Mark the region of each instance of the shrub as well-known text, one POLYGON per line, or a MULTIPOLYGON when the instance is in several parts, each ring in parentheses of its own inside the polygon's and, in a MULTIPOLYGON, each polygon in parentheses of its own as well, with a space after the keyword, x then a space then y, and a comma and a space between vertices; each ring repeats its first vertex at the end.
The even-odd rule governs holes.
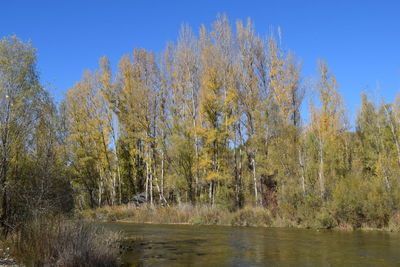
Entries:
POLYGON ((366 220, 365 215, 365 211, 364 207, 366 199, 365 199, 368 188, 366 183, 361 181, 358 177, 349 177, 349 179, 344 179, 339 181, 333 192, 333 199, 330 205, 330 209, 334 215, 339 225, 343 225, 347 227, 350 225, 353 228, 360 228, 366 220))
POLYGON ((389 220, 388 226, 388 230, 396 232, 399 232, 400 230, 400 211, 396 212, 389 220))
POLYGON ((118 250, 117 243, 120 238, 118 233, 110 232, 101 227, 81 221, 70 221, 63 218, 48 220, 40 219, 27 224, 17 233, 12 237, 14 245, 12 249, 12 255, 18 260, 24 263, 28 266, 62 266, 66 267, 71 266, 117 266, 118 250))
POLYGON ((189 221, 189 223, 196 224, 214 225, 215 224, 229 224, 230 220, 229 221, 230 212, 217 206, 209 206, 203 205, 205 206, 196 206, 194 212, 194 214, 189 221))
POLYGON ((317 224, 316 228, 331 229, 337 226, 337 224, 334 218, 327 208, 322 208, 319 213, 318 212, 316 218, 317 224))
POLYGON ((272 222, 271 217, 268 210, 267 210, 263 208, 244 208, 244 209, 237 211, 234 215, 231 221, 231 225, 236 226, 270 226, 272 222))

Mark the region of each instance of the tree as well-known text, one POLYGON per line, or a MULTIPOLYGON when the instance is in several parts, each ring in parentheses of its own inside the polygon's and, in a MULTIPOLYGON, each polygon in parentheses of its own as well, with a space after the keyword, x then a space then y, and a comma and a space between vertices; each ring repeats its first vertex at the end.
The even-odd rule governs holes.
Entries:
POLYGON ((19 164, 19 159, 26 151, 26 143, 32 132, 37 118, 37 114, 36 105, 40 98, 43 91, 39 81, 38 74, 36 68, 36 54, 35 50, 30 43, 25 43, 14 36, 0 40, 0 158, 0 182, 2 209, 0 219, 2 228, 7 232, 10 226, 7 222, 11 211, 9 206, 10 198, 8 194, 8 189, 12 183, 11 178, 15 176, 16 165, 19 164))
POLYGON ((118 121, 116 113, 116 104, 117 98, 115 89, 112 83, 112 74, 109 60, 105 57, 100 58, 100 66, 99 81, 101 86, 100 90, 102 97, 106 100, 105 107, 105 112, 107 116, 108 128, 109 126, 111 137, 111 142, 110 145, 114 146, 112 148, 115 164, 115 170, 111 170, 113 178, 112 187, 112 205, 115 202, 117 193, 117 179, 118 181, 118 203, 121 204, 122 202, 122 184, 120 166, 120 162, 117 151, 117 144, 119 131, 118 130, 118 121))
MULTIPOLYGON (((110 136, 111 132, 105 99, 101 96, 97 74, 85 72, 82 81, 75 84, 73 89, 70 89, 67 93, 66 104, 66 115, 69 133, 70 147, 72 154, 72 163, 78 177, 78 185, 83 186, 87 193, 89 198, 91 207, 100 206, 104 203, 104 197, 108 203, 112 202, 111 188, 112 190, 113 164, 110 149, 110 136)), ((83 190, 79 187, 78 190, 83 190)))
MULTIPOLYGON (((313 105, 311 105, 311 119, 310 130, 312 133, 315 140, 318 153, 318 176, 320 195, 323 200, 326 196, 326 174, 330 171, 335 169, 333 164, 335 160, 331 160, 338 154, 335 151, 340 140, 339 141, 340 134, 344 132, 346 129, 344 114, 344 110, 341 98, 337 91, 337 83, 334 75, 329 72, 326 62, 322 60, 319 65, 319 80, 317 87, 321 107, 318 109, 313 105), (333 165, 326 166, 328 162, 333 165)), ((331 174, 331 179, 335 176, 331 174)))
POLYGON ((38 73, 36 69, 36 52, 30 43, 25 43, 13 35, 0 40, 0 169, 1 213, 0 222, 4 235, 20 228, 24 223, 40 216, 70 211, 73 204, 66 159, 63 147, 64 138, 60 118, 55 105, 40 83, 38 73))
POLYGON ((158 166, 156 144, 157 126, 157 120, 159 105, 160 77, 159 69, 155 61, 154 54, 143 49, 136 49, 133 53, 133 61, 127 56, 123 57, 120 62, 117 85, 119 94, 118 105, 118 117, 124 132, 128 138, 132 140, 131 154, 136 155, 135 160, 138 187, 140 191, 144 187, 148 199, 153 203, 153 185, 155 185, 161 196, 161 192, 158 181, 158 166), (145 177, 143 177, 143 166, 145 169, 145 177))
POLYGON ((241 108, 242 113, 239 117, 244 127, 242 133, 241 124, 237 126, 242 143, 245 144, 246 153, 250 163, 250 170, 252 175, 255 205, 259 204, 259 199, 258 195, 259 189, 259 174, 257 171, 258 165, 257 160, 266 161, 268 154, 270 133, 269 120, 269 111, 270 94, 268 90, 267 79, 267 58, 265 41, 254 34, 254 27, 250 20, 245 27, 240 21, 237 25, 239 54, 242 59, 238 68, 239 74, 239 78, 237 93, 241 108))
MULTIPOLYGON (((201 122, 200 129, 200 134, 202 138, 202 151, 200 165, 204 170, 205 174, 205 179, 209 184, 209 201, 213 205, 215 201, 215 196, 218 192, 218 185, 223 185, 230 182, 229 178, 232 174, 229 170, 228 166, 230 154, 229 147, 229 140, 232 139, 231 131, 234 120, 232 118, 232 110, 233 106, 231 102, 234 98, 234 87, 235 83, 233 77, 234 73, 233 68, 233 36, 232 31, 226 16, 220 16, 214 24, 211 32, 207 32, 206 28, 203 26, 200 33, 200 57, 202 68, 200 76, 201 85, 199 94, 200 98, 199 105, 200 118, 201 122)), ((229 194, 228 192, 220 190, 219 194, 229 194)))
POLYGON ((196 196, 199 191, 200 173, 199 162, 200 144, 198 127, 199 129, 199 112, 200 64, 199 45, 191 29, 187 26, 183 26, 179 37, 177 47, 171 49, 169 69, 171 82, 169 87, 170 91, 171 102, 169 106, 171 117, 171 141, 172 148, 171 153, 172 161, 176 174, 176 178, 180 177, 184 178, 189 201, 194 204, 196 200, 196 196))

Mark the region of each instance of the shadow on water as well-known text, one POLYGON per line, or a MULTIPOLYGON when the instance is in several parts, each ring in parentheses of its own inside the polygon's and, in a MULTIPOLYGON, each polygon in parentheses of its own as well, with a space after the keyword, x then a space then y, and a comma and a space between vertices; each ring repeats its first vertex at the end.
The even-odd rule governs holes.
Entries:
POLYGON ((400 265, 400 234, 383 232, 364 232, 360 231, 350 232, 305 230, 301 229, 229 227, 217 226, 162 225, 117 223, 108 223, 105 227, 124 233, 127 239, 122 245, 122 261, 127 266, 282 266, 396 266, 400 265))

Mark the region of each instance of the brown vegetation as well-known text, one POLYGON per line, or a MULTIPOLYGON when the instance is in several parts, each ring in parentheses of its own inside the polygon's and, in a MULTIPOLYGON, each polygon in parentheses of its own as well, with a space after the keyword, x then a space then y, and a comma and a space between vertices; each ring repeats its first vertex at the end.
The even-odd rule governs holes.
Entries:
POLYGON ((11 254, 14 258, 28 266, 61 266, 65 267, 84 266, 118 266, 118 259, 119 253, 118 246, 118 242, 121 238, 118 233, 106 231, 105 229, 82 221, 73 221, 60 218, 55 219, 37 220, 25 225, 20 231, 10 236, 8 240, 12 241, 11 254))

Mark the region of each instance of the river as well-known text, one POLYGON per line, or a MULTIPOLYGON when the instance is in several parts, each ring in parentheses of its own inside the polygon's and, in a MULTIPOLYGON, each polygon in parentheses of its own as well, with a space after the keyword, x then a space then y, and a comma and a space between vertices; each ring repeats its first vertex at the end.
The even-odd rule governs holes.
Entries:
POLYGON ((121 232, 128 237, 132 237, 138 240, 122 254, 122 262, 129 266, 278 266, 400 266, 400 233, 395 233, 372 231, 353 231, 355 232, 276 228, 265 228, 210 226, 174 225, 135 224, 123 223, 107 223, 106 228, 121 232))

